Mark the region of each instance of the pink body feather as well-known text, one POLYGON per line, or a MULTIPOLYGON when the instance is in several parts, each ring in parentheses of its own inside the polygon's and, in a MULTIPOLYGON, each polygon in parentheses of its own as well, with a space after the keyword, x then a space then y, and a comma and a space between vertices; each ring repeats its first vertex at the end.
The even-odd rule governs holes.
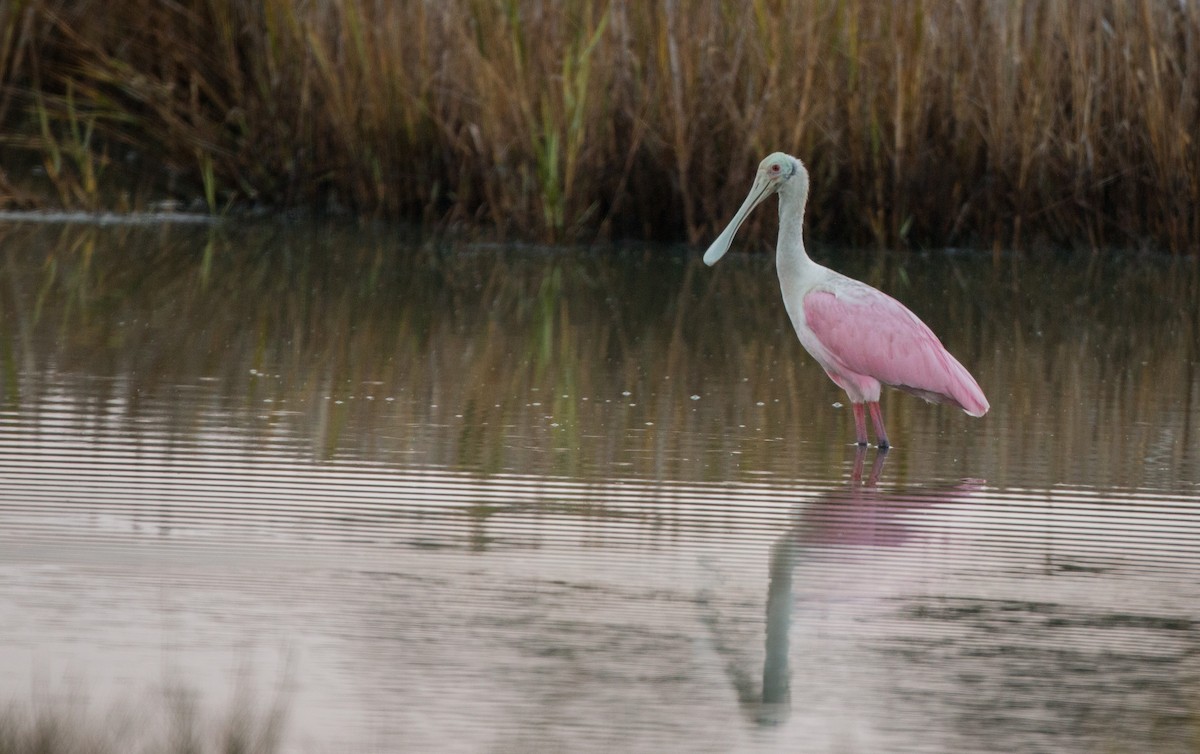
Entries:
POLYGON ((834 382, 843 388, 853 402, 874 402, 879 400, 881 384, 901 389, 931 402, 951 404, 976 417, 984 415, 989 409, 988 401, 972 376, 944 347, 929 327, 897 300, 871 287, 843 277, 856 285, 837 293, 820 289, 811 290, 803 298, 804 325, 810 330, 819 347, 810 351, 834 382))

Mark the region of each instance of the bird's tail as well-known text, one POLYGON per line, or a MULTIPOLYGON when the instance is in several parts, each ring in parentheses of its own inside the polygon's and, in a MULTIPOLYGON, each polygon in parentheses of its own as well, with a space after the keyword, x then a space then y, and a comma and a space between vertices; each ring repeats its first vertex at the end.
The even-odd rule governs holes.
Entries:
POLYGON ((989 411, 990 405, 980 386, 971 374, 951 355, 947 352, 949 362, 950 394, 954 401, 964 412, 973 417, 981 417, 989 411))

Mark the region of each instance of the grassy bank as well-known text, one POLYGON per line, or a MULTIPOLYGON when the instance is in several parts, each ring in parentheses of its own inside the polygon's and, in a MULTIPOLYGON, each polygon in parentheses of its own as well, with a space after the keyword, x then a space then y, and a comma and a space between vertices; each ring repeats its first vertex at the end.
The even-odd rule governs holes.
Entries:
POLYGON ((1082 4, 1059 0, 913 0, 756 0, 752 2, 461 0, 430 2, 200 0, 180 5, 154 0, 28 0, 0 6, 0 118, 6 174, 0 176, 0 194, 9 205, 50 201, 73 206, 136 206, 164 193, 199 199, 215 212, 227 206, 332 208, 529 238, 641 237, 701 241, 727 220, 744 195, 759 158, 778 148, 805 158, 813 174, 811 231, 827 241, 944 245, 1142 245, 1200 254, 1200 15, 1194 5, 1158 0, 1105 0, 1082 4))

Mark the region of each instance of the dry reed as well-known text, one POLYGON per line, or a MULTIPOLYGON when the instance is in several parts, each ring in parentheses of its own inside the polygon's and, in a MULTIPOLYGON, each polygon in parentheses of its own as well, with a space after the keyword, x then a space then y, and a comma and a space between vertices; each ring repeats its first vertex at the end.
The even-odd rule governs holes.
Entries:
MULTIPOLYGON (((202 199, 213 212, 229 205, 332 208, 527 238, 636 237, 701 241, 729 217, 763 154, 779 148, 806 158, 815 179, 809 222, 824 240, 892 245, 1036 245, 1145 246, 1200 254, 1200 7, 1166 0, 1071 2, 1064 0, 912 0, 775 0, 636 3, 620 0, 551 4, 525 0, 244 2, 209 0, 180 4, 150 0, 31 0, 0 7, 0 123, 10 166, 31 153, 64 204, 99 206, 106 186, 126 173, 151 171, 159 189, 202 199)), ((0 176, 0 199, 16 200, 20 175, 0 176)))

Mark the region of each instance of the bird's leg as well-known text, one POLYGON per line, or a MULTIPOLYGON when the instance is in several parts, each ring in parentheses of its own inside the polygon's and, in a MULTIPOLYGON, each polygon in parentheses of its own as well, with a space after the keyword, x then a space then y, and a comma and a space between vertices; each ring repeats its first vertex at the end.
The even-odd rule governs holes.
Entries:
POLYGON ((864 404, 859 402, 853 402, 852 406, 854 417, 856 432, 856 441, 859 446, 866 446, 868 443, 868 438, 864 408, 864 404))
MULTIPOLYGON (((881 410, 878 401, 870 402, 868 406, 876 434, 878 446, 881 450, 885 450, 891 447, 885 432, 881 410)), ((865 438, 865 426, 860 436, 865 438)))

